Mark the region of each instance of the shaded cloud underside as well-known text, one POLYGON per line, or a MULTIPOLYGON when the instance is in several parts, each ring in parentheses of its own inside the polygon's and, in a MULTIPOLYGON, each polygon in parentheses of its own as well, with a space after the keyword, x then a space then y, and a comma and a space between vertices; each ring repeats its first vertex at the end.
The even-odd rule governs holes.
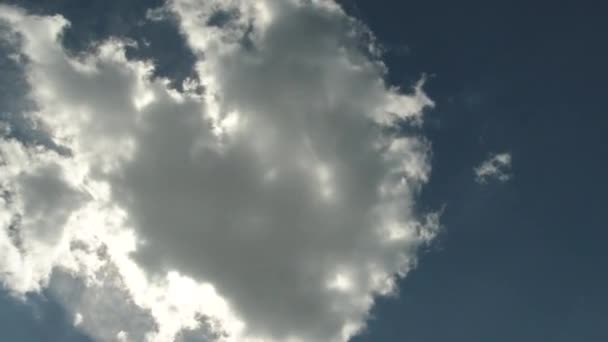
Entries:
POLYGON ((59 16, 35 16, 13 7, 1 7, 0 18, 23 41, 19 48, 28 61, 22 64, 29 89, 27 95, 37 106, 24 114, 40 122, 57 146, 65 146, 71 153, 60 153, 9 137, 0 140, 0 179, 2 190, 0 222, 0 280, 17 294, 50 286, 77 318, 78 325, 97 339, 170 341, 198 336, 205 340, 248 341, 345 341, 362 328, 375 296, 392 293, 396 277, 404 276, 415 263, 415 251, 435 235, 437 215, 419 216, 415 209, 415 196, 430 174, 429 145, 421 136, 395 134, 396 125, 419 125, 424 108, 433 105, 417 84, 409 95, 384 83, 385 68, 377 57, 373 37, 362 24, 348 17, 337 5, 328 1, 206 1, 174 0, 147 16, 157 23, 169 15, 176 20, 195 60, 196 77, 186 79, 178 91, 156 73, 153 61, 127 58, 127 41, 110 37, 92 50, 77 56, 66 51, 60 39, 69 22, 59 16))

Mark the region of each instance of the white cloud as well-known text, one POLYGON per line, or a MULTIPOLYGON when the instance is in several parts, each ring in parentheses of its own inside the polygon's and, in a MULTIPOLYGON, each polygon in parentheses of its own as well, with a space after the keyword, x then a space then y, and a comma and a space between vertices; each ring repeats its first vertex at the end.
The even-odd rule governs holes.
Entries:
POLYGON ((505 182, 511 179, 511 155, 508 153, 501 153, 499 154, 492 154, 477 167, 474 170, 476 181, 483 184, 493 179, 497 180, 501 182, 505 182))
POLYGON ((393 134, 395 124, 420 124, 424 107, 433 106, 418 83, 410 96, 384 83, 385 66, 374 57, 373 45, 361 44, 368 31, 331 1, 201 1, 174 0, 166 8, 177 16, 183 33, 199 57, 197 69, 205 94, 169 90, 168 81, 151 80, 152 63, 125 59, 123 41, 109 40, 85 57, 76 59, 65 54, 57 38, 67 23, 60 17, 36 17, 10 7, 1 7, 0 17, 24 38, 23 54, 30 59, 25 72, 39 110, 31 114, 47 126, 54 140, 73 151, 70 156, 23 145, 13 139, 0 141, 2 186, 8 194, 1 199, 0 267, 3 282, 17 294, 35 290, 49 283, 51 272, 60 270, 86 285, 75 298, 61 291, 74 285, 50 281, 68 308, 80 315, 79 326, 101 340, 142 338, 154 341, 172 341, 202 329, 206 339, 233 341, 346 341, 364 325, 375 296, 393 292, 395 280, 415 265, 417 248, 433 238, 437 225, 436 216, 422 217, 415 212, 415 196, 430 174, 429 145, 422 137, 393 134), (113 310, 122 311, 115 317, 151 317, 156 324, 123 324, 122 320, 101 319, 113 310), (220 26, 205 26, 206 21, 219 10, 240 14, 220 26), (115 305, 123 299, 131 305, 115 305))

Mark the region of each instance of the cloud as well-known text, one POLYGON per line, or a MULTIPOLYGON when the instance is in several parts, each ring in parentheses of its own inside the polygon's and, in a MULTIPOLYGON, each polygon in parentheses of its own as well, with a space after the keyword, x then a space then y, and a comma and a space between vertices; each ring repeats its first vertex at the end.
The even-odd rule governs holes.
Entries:
POLYGON ((65 148, 55 144, 38 121, 26 114, 35 108, 35 104, 28 96, 30 88, 24 76, 24 65, 28 60, 20 53, 21 41, 19 35, 15 34, 6 23, 0 22, 0 72, 3 80, 0 84, 0 136, 11 138, 17 138, 29 145, 38 145, 53 149, 60 153, 70 153, 65 148))
POLYGON ((505 182, 511 179, 511 155, 508 153, 492 154, 477 167, 474 170, 476 181, 482 184, 486 183, 491 180, 496 180, 501 182, 505 182))
POLYGON ((156 324, 151 312, 138 306, 133 300, 123 284, 115 266, 108 264, 98 270, 96 276, 100 281, 91 282, 87 283, 84 279, 57 268, 52 274, 48 287, 48 293, 59 303, 72 310, 77 310, 74 316, 74 325, 86 332, 96 341, 113 341, 121 333, 131 341, 145 341, 150 332, 157 330, 156 324))
POLYGON ((175 338, 232 341, 346 341, 363 327, 375 297, 394 292, 396 280, 415 266, 417 249, 432 239, 437 228, 437 215, 418 213, 414 199, 428 179, 430 145, 422 136, 398 134, 398 125, 419 126, 425 108, 434 105, 417 83, 409 94, 384 82, 387 70, 378 57, 371 33, 330 1, 201 1, 178 0, 168 2, 163 13, 174 15, 197 60, 198 81, 188 80, 180 91, 171 88, 171 81, 155 77, 153 62, 126 58, 127 41, 112 37, 87 54, 75 56, 66 52, 58 40, 69 23, 60 16, 34 16, 12 7, 1 7, 0 16, 22 40, 21 53, 29 58, 24 70, 36 108, 29 115, 43 123, 52 139, 72 152, 68 154, 6 138, 0 141, 3 198, 0 268, 4 284, 18 294, 50 286, 79 319, 79 326, 99 339, 170 341, 175 338), (218 24, 217 13, 228 13, 218 24))
POLYGON ((64 1, 36 1, 4 0, 3 3, 11 3, 23 6, 32 13, 50 15, 59 14, 71 23, 61 34, 61 44, 69 53, 74 55, 85 54, 96 46, 109 38, 114 37, 129 39, 131 43, 125 50, 127 58, 132 60, 145 59, 153 59, 155 64, 153 72, 154 76, 170 78, 172 87, 180 88, 183 80, 194 77, 193 66, 196 60, 185 44, 184 38, 178 34, 175 20, 153 20, 163 18, 163 7, 153 8, 165 4, 165 0, 132 0, 127 2, 112 0, 89 0, 84 4, 80 2, 64 1))

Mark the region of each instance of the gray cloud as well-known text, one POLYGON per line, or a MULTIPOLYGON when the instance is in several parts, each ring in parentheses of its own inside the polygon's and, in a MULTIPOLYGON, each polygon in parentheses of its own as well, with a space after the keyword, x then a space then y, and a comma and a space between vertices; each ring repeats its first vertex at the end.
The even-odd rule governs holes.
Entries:
POLYGON ((106 331, 97 338, 144 336, 152 340, 191 339, 193 334, 209 339, 246 341, 256 337, 266 341, 346 341, 362 327, 376 296, 392 293, 395 281, 415 265, 417 248, 434 237, 437 216, 417 213, 414 199, 429 176, 429 144, 418 134, 399 135, 396 125, 418 126, 425 107, 433 106, 418 84, 411 95, 384 84, 385 66, 376 58, 370 33, 331 2, 265 1, 198 2, 185 0, 169 2, 165 10, 176 16, 194 54, 198 56, 197 73, 205 94, 190 90, 198 85, 192 84, 179 93, 154 77, 153 63, 127 59, 126 42, 111 38, 77 59, 56 41, 67 23, 59 17, 35 17, 7 7, 3 18, 25 39, 21 52, 31 60, 25 71, 38 109, 33 115, 47 126, 52 137, 71 149, 72 155, 43 154, 24 146, 10 145, 32 158, 21 162, 24 175, 11 178, 11 184, 27 184, 17 190, 29 212, 46 211, 57 217, 52 229, 40 224, 45 233, 62 234, 64 241, 54 241, 56 249, 70 258, 53 260, 50 267, 62 267, 89 279, 111 264, 117 274, 102 280, 121 279, 117 298, 106 285, 88 287, 75 299, 60 290, 70 288, 70 282, 53 281, 66 304, 82 315, 82 325, 91 331, 106 331), (154 317, 155 328, 145 319, 118 329, 122 322, 100 319, 104 328, 89 326, 92 305, 121 312, 117 317, 154 317), (28 167, 33 161, 70 177, 62 187, 37 174, 28 167), (64 199, 44 208, 27 194, 40 194, 64 199), (207 25, 219 13, 239 13, 213 25, 207 25), (124 297, 134 297, 127 307, 113 305, 124 297), (74 250, 74 241, 93 247, 74 250), (97 255, 103 245, 108 255, 97 255))
POLYGON ((70 310, 74 317, 78 317, 77 326, 97 341, 118 341, 117 336, 122 332, 132 341, 145 341, 147 334, 158 329, 151 313, 135 304, 130 294, 126 290, 120 275, 113 264, 108 263, 95 273, 97 281, 92 282, 61 270, 54 270, 49 283, 49 293, 60 303, 70 310))
POLYGON ((35 103, 29 97, 30 87, 26 79, 24 70, 27 59, 20 51, 22 42, 18 34, 13 31, 10 26, 0 22, 0 74, 3 80, 0 84, 0 136, 11 139, 16 139, 26 144, 41 146, 65 154, 70 153, 67 149, 56 144, 42 126, 39 121, 28 114, 35 109, 35 103))
POLYGON ((55 244, 61 236, 65 224, 71 213, 83 203, 85 199, 83 195, 69 185, 65 180, 59 165, 51 164, 20 175, 16 179, 17 188, 14 190, 21 205, 21 225, 23 229, 20 233, 29 235, 31 239, 51 244, 55 244))

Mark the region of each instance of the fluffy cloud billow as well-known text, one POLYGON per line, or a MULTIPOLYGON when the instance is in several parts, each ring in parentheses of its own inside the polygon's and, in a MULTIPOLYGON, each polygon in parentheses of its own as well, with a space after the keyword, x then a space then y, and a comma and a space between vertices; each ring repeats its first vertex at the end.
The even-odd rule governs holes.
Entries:
POLYGON ((8 135, 0 141, 0 185, 2 189, 0 223, 0 281, 17 295, 49 286, 77 318, 78 325, 96 339, 171 341, 193 336, 212 341, 346 341, 363 328, 376 296, 393 293, 396 281, 415 265, 417 250, 432 239, 437 229, 437 215, 417 212, 415 199, 430 174, 430 145, 422 136, 399 134, 400 125, 420 126, 424 109, 434 104, 422 91, 422 82, 404 90, 387 85, 372 33, 330 1, 209 1, 175 0, 151 11, 155 20, 176 20, 196 58, 197 79, 187 79, 179 92, 170 86, 171 80, 153 77, 154 62, 125 58, 126 39, 114 38, 99 42, 92 51, 76 56, 63 50, 59 39, 69 23, 60 16, 35 16, 15 7, 0 7, 0 18, 21 41, 19 47, 30 99, 36 108, 22 114, 40 125, 64 153, 8 135), (113 314, 125 319, 102 319, 113 314))

